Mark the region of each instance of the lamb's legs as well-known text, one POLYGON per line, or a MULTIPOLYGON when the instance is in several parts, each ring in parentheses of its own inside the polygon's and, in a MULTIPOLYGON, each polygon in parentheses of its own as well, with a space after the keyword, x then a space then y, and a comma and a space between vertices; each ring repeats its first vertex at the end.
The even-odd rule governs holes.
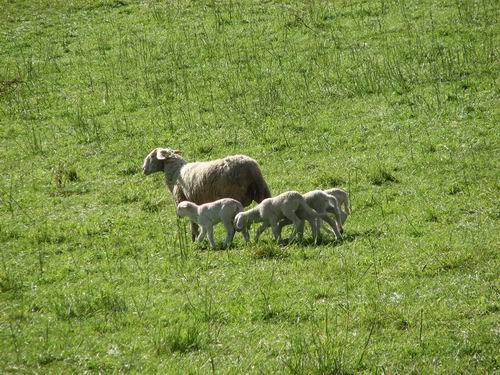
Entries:
POLYGON ((302 220, 298 217, 294 211, 284 211, 283 214, 285 217, 293 223, 299 236, 299 238, 301 238, 303 234, 304 225, 303 220, 302 220))
POLYGON ((250 240, 250 236, 248 231, 248 227, 246 225, 241 231, 246 243, 248 243, 250 240))
POLYGON ((281 233, 283 227, 287 225, 293 224, 292 223, 292 222, 286 218, 283 219, 278 222, 278 225, 281 233))
MULTIPOLYGON (((339 208, 332 205, 331 205, 327 208, 327 212, 333 213, 336 219, 338 227, 341 233, 343 232, 342 223, 346 220, 347 216, 347 215, 343 217, 342 215, 343 211, 339 209, 339 208)), ((321 217, 326 217, 326 212, 324 216, 321 217)))
POLYGON ((315 220, 317 231, 318 240, 321 240, 321 234, 322 222, 322 218, 318 218, 315 220))
POLYGON ((257 229, 255 237, 255 242, 258 242, 259 238, 263 231, 269 227, 270 226, 266 221, 265 223, 261 223, 263 224, 257 229))
POLYGON ((304 220, 300 220, 300 222, 298 226, 295 230, 297 234, 299 241, 302 241, 303 239, 304 232, 305 222, 304 220))
POLYGON ((199 234, 196 239, 198 242, 202 242, 204 239, 207 233, 206 228, 202 226, 201 232, 199 234))
POLYGON ((308 221, 310 224, 312 231, 312 237, 315 244, 317 243, 318 239, 318 231, 317 222, 317 218, 313 217, 311 218, 309 218, 308 221))
MULTIPOLYGON (((282 229, 284 226, 292 224, 292 223, 289 219, 285 218, 281 220, 278 223, 280 235, 281 235, 282 231, 282 229)), ((290 241, 292 238, 293 234, 291 234, 288 240, 290 241)))
POLYGON ((272 227, 272 230, 275 240, 279 243, 281 239, 281 229, 277 221, 274 221, 270 223, 272 227))
POLYGON ((212 248, 214 249, 216 248, 216 244, 214 240, 213 231, 213 225, 212 227, 211 225, 207 227, 207 232, 209 241, 212 248))
POLYGON ((340 232, 338 228, 338 223, 330 217, 328 216, 323 217, 324 222, 325 221, 329 224, 333 231, 337 239, 342 239, 341 233, 340 232))
POLYGON ((225 248, 229 246, 231 244, 235 234, 235 231, 231 222, 227 223, 223 223, 225 227, 227 234, 226 238, 223 244, 223 248, 225 248))
POLYGON ((192 242, 193 240, 193 242, 197 239, 199 232, 198 224, 194 222, 191 222, 192 242))

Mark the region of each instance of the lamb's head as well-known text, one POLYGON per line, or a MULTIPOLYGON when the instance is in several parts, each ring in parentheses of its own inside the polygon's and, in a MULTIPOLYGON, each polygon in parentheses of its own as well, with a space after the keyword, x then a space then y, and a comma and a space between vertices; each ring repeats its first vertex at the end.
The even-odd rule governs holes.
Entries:
POLYGON ((143 167, 143 172, 146 176, 152 173, 159 172, 164 170, 164 164, 166 160, 174 158, 179 158, 180 151, 167 148, 156 148, 148 154, 144 160, 143 167))
POLYGON ((239 212, 235 217, 233 223, 234 227, 237 231, 241 231, 246 227, 247 227, 248 222, 247 217, 244 213, 245 212, 239 212))
MULTIPOLYGON (((341 210, 340 211, 340 220, 342 225, 344 224, 348 217, 348 214, 345 212, 341 210)), ((340 231, 343 232, 343 229, 340 231)))
POLYGON ((183 217, 188 216, 191 211, 193 205, 190 202, 186 201, 182 201, 184 202, 180 202, 177 206, 177 214, 178 216, 183 217))

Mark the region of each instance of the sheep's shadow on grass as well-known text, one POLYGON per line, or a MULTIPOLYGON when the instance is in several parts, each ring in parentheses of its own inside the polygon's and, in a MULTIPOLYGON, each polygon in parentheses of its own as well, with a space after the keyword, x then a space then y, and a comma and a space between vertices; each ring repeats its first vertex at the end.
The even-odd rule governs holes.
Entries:
POLYGON ((383 236, 384 234, 381 230, 372 228, 368 228, 370 229, 358 230, 354 230, 346 232, 343 233, 343 242, 352 242, 358 239, 369 238, 379 238, 383 236))
POLYGON ((247 247, 251 245, 257 245, 258 247, 263 245, 267 248, 271 247, 286 248, 295 245, 306 247, 323 246, 337 247, 343 244, 353 242, 359 239, 368 238, 379 238, 384 235, 383 231, 373 228, 361 230, 351 230, 343 232, 342 239, 336 239, 331 235, 322 233, 315 244, 312 238, 307 236, 300 240, 297 238, 284 238, 278 243, 273 240, 262 240, 257 243, 253 242, 253 241, 248 244, 235 242, 226 247, 222 246, 223 242, 216 242, 216 248, 211 247, 208 241, 198 242, 194 242, 192 245, 194 250, 202 252, 209 251, 230 251, 239 250, 247 247))
POLYGON ((209 242, 205 241, 201 242, 196 241, 192 243, 193 249, 200 252, 213 251, 218 252, 222 251, 237 250, 242 248, 246 246, 244 243, 240 244, 233 242, 228 246, 223 246, 223 241, 218 242, 217 240, 216 243, 216 247, 212 248, 209 242))
POLYGON ((316 244, 311 237, 305 238, 303 240, 293 239, 291 240, 287 239, 283 240, 280 244, 282 246, 288 246, 293 244, 297 244, 303 246, 325 246, 327 245, 333 247, 341 246, 343 244, 353 242, 356 240, 366 238, 381 238, 384 234, 381 230, 370 228, 371 229, 359 230, 354 230, 344 231, 342 234, 342 239, 338 239, 328 234, 322 233, 319 237, 316 244))
POLYGON ((191 245, 194 251, 202 252, 213 251, 220 251, 225 250, 222 246, 222 244, 216 243, 216 248, 212 248, 209 242, 205 241, 201 242, 195 241, 196 242, 191 242, 191 245))
POLYGON ((254 259, 286 259, 289 255, 287 246, 278 246, 275 241, 267 242, 269 241, 261 241, 257 243, 254 243, 250 251, 251 255, 254 259))
POLYGON ((311 238, 305 238, 301 240, 295 238, 289 239, 289 238, 281 240, 279 244, 282 247, 287 247, 292 245, 296 245, 304 247, 310 247, 327 245, 338 246, 342 244, 343 240, 339 240, 332 237, 326 236, 321 236, 316 242, 311 238))

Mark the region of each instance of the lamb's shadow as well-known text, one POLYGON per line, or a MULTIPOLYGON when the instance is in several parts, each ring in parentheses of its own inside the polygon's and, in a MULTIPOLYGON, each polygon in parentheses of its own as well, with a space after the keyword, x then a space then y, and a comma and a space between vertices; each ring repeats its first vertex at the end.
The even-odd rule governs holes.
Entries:
POLYGON ((328 238, 324 237, 320 238, 315 242, 312 238, 308 237, 301 240, 295 239, 289 240, 291 239, 285 239, 280 242, 280 246, 284 246, 284 247, 292 245, 307 246, 312 246, 310 247, 319 246, 330 245, 334 246, 338 246, 342 244, 342 240, 337 240, 332 238, 328 238))
POLYGON ((234 250, 237 250, 247 245, 244 243, 240 244, 233 242, 228 246, 224 247, 222 241, 216 241, 216 247, 214 248, 213 249, 208 241, 204 241, 202 242, 196 242, 192 243, 193 250, 200 252, 208 252, 206 251, 218 252, 234 250))
MULTIPOLYGON (((342 235, 342 239, 337 239, 330 235, 323 233, 315 244, 311 237, 307 237, 301 240, 294 238, 290 240, 289 238, 282 239, 278 245, 281 247, 287 247, 292 245, 307 246, 328 246, 335 247, 361 239, 365 238, 378 238, 383 236, 384 232, 379 229, 371 228, 363 230, 354 230, 344 231, 342 235)), ((217 247, 213 250, 207 240, 201 243, 197 242, 193 243, 193 249, 200 252, 213 251, 226 251, 237 250, 245 246, 256 245, 253 241, 248 244, 240 244, 233 242, 229 246, 224 248, 221 242, 216 242, 217 247)), ((273 240, 266 240, 261 239, 260 243, 273 244, 277 243, 273 240)))
POLYGON ((342 239, 337 239, 332 236, 323 233, 315 244, 312 238, 306 238, 300 241, 296 239, 291 240, 291 241, 287 239, 282 241, 283 242, 279 245, 286 246, 294 244, 298 244, 306 246, 324 246, 328 245, 334 247, 360 239, 367 238, 379 238, 384 234, 381 230, 370 228, 371 229, 359 230, 361 231, 353 230, 345 231, 342 235, 342 239))
POLYGON ((383 236, 384 234, 381 230, 373 228, 368 228, 370 229, 360 230, 353 230, 347 231, 343 233, 343 242, 352 242, 358 239, 369 238, 378 238, 383 236))

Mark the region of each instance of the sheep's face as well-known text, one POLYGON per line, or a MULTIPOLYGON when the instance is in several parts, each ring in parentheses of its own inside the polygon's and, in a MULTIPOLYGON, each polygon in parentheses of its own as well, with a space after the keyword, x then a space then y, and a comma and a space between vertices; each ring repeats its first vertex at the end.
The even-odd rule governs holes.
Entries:
POLYGON ((142 166, 144 175, 148 175, 155 172, 163 171, 163 165, 164 161, 162 160, 158 160, 157 155, 157 151, 160 149, 154 149, 148 154, 144 160, 143 167, 142 166))
POLYGON ((236 230, 240 231, 244 229, 247 225, 247 221, 245 215, 242 214, 244 213, 239 213, 235 216, 234 221, 234 226, 236 230))
POLYGON ((176 157, 181 154, 178 150, 174 150, 166 148, 156 148, 150 152, 144 160, 143 167, 143 172, 146 176, 152 173, 159 172, 164 170, 164 163, 167 159, 176 157))
POLYGON ((184 202, 180 202, 177 207, 177 215, 181 217, 187 216, 189 205, 186 201, 182 201, 184 202))

